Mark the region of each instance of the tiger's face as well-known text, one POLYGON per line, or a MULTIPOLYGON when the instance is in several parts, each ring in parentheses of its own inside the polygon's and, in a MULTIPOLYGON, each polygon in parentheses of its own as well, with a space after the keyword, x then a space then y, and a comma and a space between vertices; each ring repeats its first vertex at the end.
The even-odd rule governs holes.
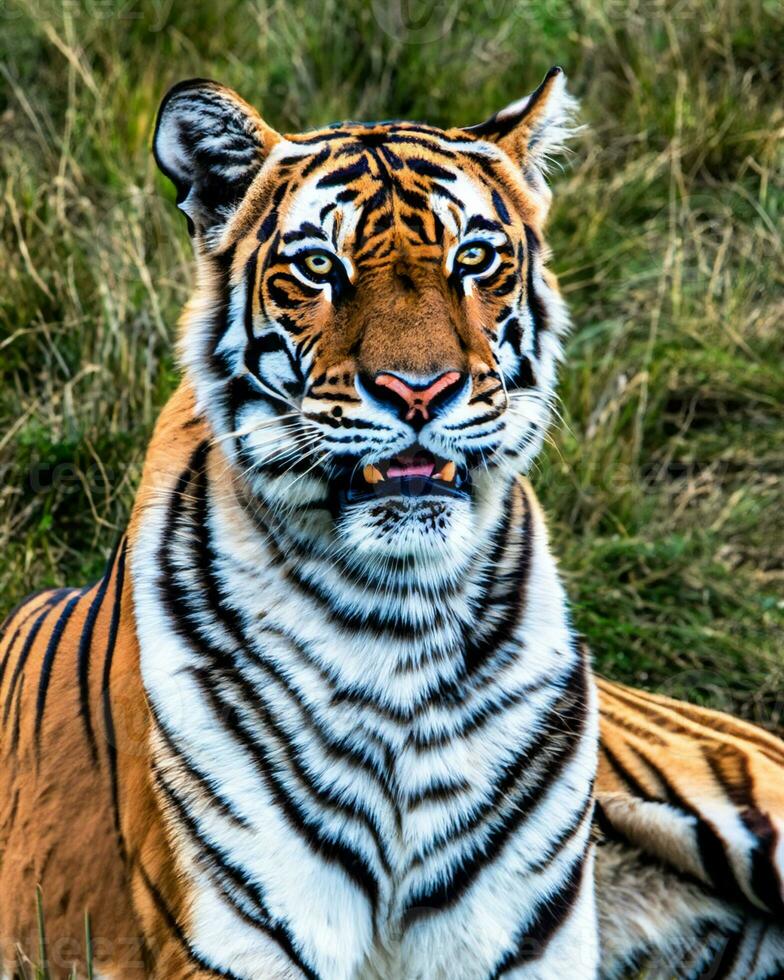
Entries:
POLYGON ((442 130, 414 123, 344 124, 300 135, 279 137, 235 94, 211 82, 184 83, 170 92, 161 108, 154 144, 158 163, 175 184, 194 237, 199 265, 199 290, 186 312, 182 354, 200 403, 250 491, 271 512, 299 522, 317 539, 338 539, 360 555, 419 556, 442 560, 448 552, 463 549, 514 476, 527 468, 545 433, 566 314, 554 280, 544 267, 543 225, 549 201, 540 162, 563 134, 569 103, 559 70, 553 70, 534 94, 472 129, 442 130))

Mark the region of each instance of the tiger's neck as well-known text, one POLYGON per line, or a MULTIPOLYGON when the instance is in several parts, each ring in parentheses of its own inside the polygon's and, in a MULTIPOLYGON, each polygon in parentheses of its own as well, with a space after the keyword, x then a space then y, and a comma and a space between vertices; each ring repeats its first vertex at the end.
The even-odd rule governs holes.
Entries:
POLYGON ((140 585, 149 578, 145 569, 151 554, 164 570, 152 597, 142 585, 144 595, 162 606, 194 645, 210 642, 225 660, 228 648, 245 650, 274 629, 294 641, 324 646, 313 662, 348 693, 409 714, 443 700, 468 696, 510 661, 532 680, 550 675, 574 647, 568 609, 548 546, 543 519, 530 485, 518 480, 483 502, 482 526, 464 542, 461 553, 425 561, 416 556, 377 560, 340 554, 340 547, 323 532, 318 522, 297 515, 275 514, 248 496, 233 480, 224 457, 205 439, 196 444, 170 492, 146 510, 134 579, 140 585), (552 652, 545 660, 537 659, 545 646, 552 652))
POLYGON ((526 883, 516 901, 486 924, 515 946, 522 905, 532 909, 552 885, 531 859, 572 860, 580 873, 585 859, 596 733, 589 669, 575 641, 538 506, 529 487, 518 482, 485 507, 484 528, 459 574, 421 574, 403 561, 390 568, 341 564, 238 493, 221 454, 204 439, 137 513, 132 564, 142 675, 154 719, 155 780, 182 871, 194 888, 189 903, 207 961, 233 935, 233 964, 248 962, 245 976, 272 969, 280 950, 260 954, 247 916, 269 917, 274 905, 305 959, 329 976, 406 975, 422 949, 437 949, 438 911, 449 912, 452 930, 470 889, 497 889, 482 867, 483 848, 508 846, 503 871, 526 883), (354 966, 335 963, 323 922, 356 940, 341 947, 354 966), (257 891, 227 889, 227 869, 239 867, 257 891), (397 967, 379 965, 380 951, 400 958, 397 967), (545 842, 567 842, 548 858, 545 842), (322 919, 305 911, 326 902, 322 919), (390 954, 390 930, 399 938, 390 954))

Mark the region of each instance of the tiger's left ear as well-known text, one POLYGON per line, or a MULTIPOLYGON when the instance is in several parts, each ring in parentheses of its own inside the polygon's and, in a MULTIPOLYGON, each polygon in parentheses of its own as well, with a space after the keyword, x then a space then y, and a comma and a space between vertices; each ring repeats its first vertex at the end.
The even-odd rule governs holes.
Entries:
POLYGON ((271 150, 282 137, 261 119, 256 110, 230 89, 213 81, 196 78, 175 85, 166 95, 159 110, 153 141, 153 151, 160 169, 174 184, 177 191, 177 205, 188 218, 189 230, 198 242, 214 243, 236 210, 271 150))
POLYGON ((467 133, 497 144, 520 167, 531 184, 549 200, 550 193, 544 180, 551 159, 563 150, 566 142, 576 131, 574 120, 578 103, 566 90, 566 80, 562 69, 556 66, 550 69, 539 87, 527 97, 511 104, 480 124, 466 128, 467 133))

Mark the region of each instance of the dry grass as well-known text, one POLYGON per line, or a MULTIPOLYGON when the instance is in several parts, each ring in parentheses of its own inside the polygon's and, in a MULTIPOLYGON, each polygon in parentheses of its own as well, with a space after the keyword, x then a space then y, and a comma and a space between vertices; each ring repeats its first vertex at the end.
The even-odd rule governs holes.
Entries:
POLYGON ((192 75, 210 75, 237 87, 281 129, 295 129, 338 118, 419 117, 438 123, 474 122, 534 85, 550 63, 564 64, 591 124, 557 183, 552 245, 576 323, 562 385, 564 421, 533 477, 546 504, 581 629, 587 633, 603 672, 731 709, 774 726, 784 721, 782 478, 784 471, 784 373, 782 367, 784 180, 782 151, 784 12, 777 0, 490 0, 423 4, 420 33, 395 28, 388 3, 361 0, 193 4, 131 0, 9 0, 0 9, 0 264, 3 286, 0 297, 0 586, 7 605, 41 585, 96 576, 126 518, 153 418, 177 381, 170 348, 173 327, 190 285, 190 246, 147 148, 157 102, 170 82, 192 75))

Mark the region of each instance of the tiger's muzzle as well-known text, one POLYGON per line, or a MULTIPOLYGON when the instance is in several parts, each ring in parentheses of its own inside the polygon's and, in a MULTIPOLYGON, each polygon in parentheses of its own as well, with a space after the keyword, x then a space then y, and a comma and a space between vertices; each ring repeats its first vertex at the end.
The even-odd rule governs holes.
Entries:
POLYGON ((428 496, 457 499, 468 499, 471 489, 470 471, 467 465, 440 457, 416 443, 409 449, 377 464, 367 464, 344 473, 344 480, 338 480, 338 496, 341 504, 367 503, 383 497, 416 498, 428 496))

